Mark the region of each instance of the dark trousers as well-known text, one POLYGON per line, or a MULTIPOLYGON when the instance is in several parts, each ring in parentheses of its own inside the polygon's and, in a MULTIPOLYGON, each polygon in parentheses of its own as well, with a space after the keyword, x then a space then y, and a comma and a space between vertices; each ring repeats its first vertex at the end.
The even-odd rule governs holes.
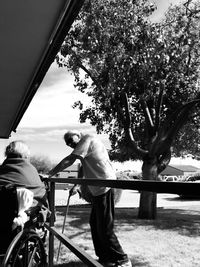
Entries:
POLYGON ((92 197, 92 206, 90 218, 90 223, 91 231, 95 252, 98 257, 100 261, 104 262, 108 261, 109 262, 122 262, 127 261, 128 257, 124 252, 114 232, 114 194, 112 189, 102 195, 94 197, 92 197))

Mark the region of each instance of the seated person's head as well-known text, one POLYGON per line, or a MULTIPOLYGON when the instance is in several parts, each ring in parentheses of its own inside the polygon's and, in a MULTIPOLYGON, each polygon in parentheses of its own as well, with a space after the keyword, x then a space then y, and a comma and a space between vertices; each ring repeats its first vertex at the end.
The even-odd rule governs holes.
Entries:
POLYGON ((8 158, 22 158, 29 159, 30 157, 30 152, 29 148, 26 143, 25 143, 22 141, 14 141, 12 142, 6 147, 5 152, 5 156, 8 158))

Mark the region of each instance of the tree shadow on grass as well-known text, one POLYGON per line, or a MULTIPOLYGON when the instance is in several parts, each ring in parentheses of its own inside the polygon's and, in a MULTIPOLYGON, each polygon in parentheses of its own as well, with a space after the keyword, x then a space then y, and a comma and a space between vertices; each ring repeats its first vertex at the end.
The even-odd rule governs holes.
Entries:
POLYGON ((123 225, 126 226, 127 231, 131 230, 131 226, 129 230, 128 224, 132 226, 132 228, 136 228, 140 226, 145 226, 145 229, 154 229, 174 231, 181 235, 193 237, 195 236, 199 236, 200 232, 200 211, 199 206, 197 210, 196 207, 194 210, 178 208, 157 208, 157 220, 146 220, 137 218, 138 209, 133 210, 127 210, 123 209, 118 211, 116 217, 116 223, 115 225, 119 227, 123 225))
MULTIPOLYGON (((196 236, 200 234, 200 208, 197 206, 193 206, 190 208, 186 207, 176 208, 157 208, 157 220, 152 220, 138 219, 138 208, 116 208, 115 213, 115 225, 117 229, 122 229, 122 231, 131 231, 136 228, 140 226, 144 226, 153 229, 157 229, 175 231, 182 235, 191 236, 196 236)), ((90 231, 89 228, 90 205, 85 206, 77 207, 79 206, 70 207, 67 216, 67 221, 68 227, 73 227, 75 231, 74 230, 74 235, 78 235, 82 232, 90 231)), ((61 227, 63 220, 64 213, 65 207, 58 207, 57 210, 57 221, 56 226, 61 227)))

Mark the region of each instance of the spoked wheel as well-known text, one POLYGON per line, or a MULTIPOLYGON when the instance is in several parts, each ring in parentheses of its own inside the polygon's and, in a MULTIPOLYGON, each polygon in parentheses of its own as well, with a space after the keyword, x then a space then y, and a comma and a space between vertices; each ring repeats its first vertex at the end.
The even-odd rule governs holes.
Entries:
POLYGON ((4 267, 33 267, 37 266, 39 267, 43 267, 47 266, 46 262, 46 258, 45 251, 43 243, 39 237, 35 232, 24 232, 18 234, 10 245, 4 259, 3 266, 4 267))

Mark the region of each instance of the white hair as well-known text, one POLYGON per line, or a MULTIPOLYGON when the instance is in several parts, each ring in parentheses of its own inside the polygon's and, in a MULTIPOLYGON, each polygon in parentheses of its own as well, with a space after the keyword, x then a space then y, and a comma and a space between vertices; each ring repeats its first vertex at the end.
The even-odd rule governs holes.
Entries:
POLYGON ((81 132, 80 132, 76 130, 71 130, 67 131, 64 135, 64 139, 66 143, 73 135, 78 135, 76 136, 81 137, 81 132))
POLYGON ((20 141, 14 141, 12 142, 6 147, 5 152, 5 156, 7 157, 11 157, 28 158, 26 159, 30 158, 30 152, 29 148, 25 142, 18 140, 20 141))

